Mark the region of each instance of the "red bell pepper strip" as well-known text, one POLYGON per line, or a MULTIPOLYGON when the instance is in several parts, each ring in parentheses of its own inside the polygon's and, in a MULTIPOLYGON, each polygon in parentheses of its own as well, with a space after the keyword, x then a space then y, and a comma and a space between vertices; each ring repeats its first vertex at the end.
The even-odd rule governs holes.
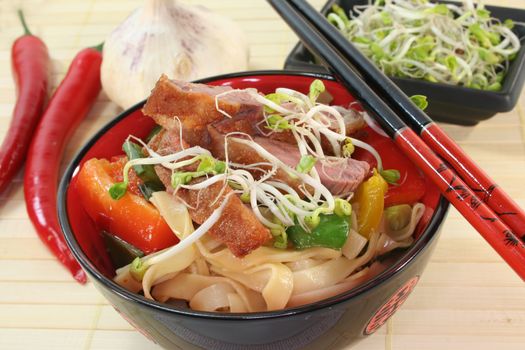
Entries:
POLYGON ((47 47, 41 39, 31 34, 23 17, 23 13, 18 11, 25 33, 14 42, 11 53, 13 75, 17 89, 17 99, 9 129, 0 149, 0 193, 7 187, 22 165, 25 159, 33 133, 42 115, 47 95, 49 59, 47 47))
POLYGON ((40 238, 54 254, 71 272, 76 280, 82 283, 86 282, 86 275, 72 255, 66 244, 58 221, 57 210, 57 186, 60 163, 64 149, 70 136, 76 127, 87 114, 94 102, 101 88, 100 75, 100 70, 102 59, 100 48, 86 48, 79 52, 73 60, 65 77, 52 97, 37 128, 29 150, 24 179, 24 190, 27 212, 40 238))
POLYGON ((149 201, 143 198, 137 186, 140 180, 130 169, 130 178, 129 189, 123 197, 118 200, 112 199, 108 190, 117 182, 122 181, 122 172, 127 158, 122 158, 111 163, 105 159, 99 159, 93 158, 84 163, 77 176, 75 186, 79 200, 81 200, 85 210, 98 227, 119 237, 147 254, 155 252, 174 245, 179 241, 158 211, 149 201))
MULTIPOLYGON (((385 196, 385 207, 400 204, 413 204, 422 198, 426 190, 426 185, 424 177, 419 170, 398 148, 390 138, 384 137, 378 134, 368 127, 353 135, 357 138, 369 144, 376 149, 382 159, 384 169, 397 169, 400 173, 400 179, 396 184, 388 186, 388 190, 385 196)), ((351 158, 354 158, 366 161, 370 164, 372 169, 377 167, 377 163, 372 154, 365 150, 357 148, 351 158)))

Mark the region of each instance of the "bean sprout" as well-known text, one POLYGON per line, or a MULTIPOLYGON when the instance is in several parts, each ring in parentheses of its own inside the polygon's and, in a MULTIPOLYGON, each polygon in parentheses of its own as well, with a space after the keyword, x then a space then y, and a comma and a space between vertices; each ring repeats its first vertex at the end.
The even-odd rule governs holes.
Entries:
POLYGON ((427 0, 370 0, 368 5, 353 7, 353 13, 346 14, 337 4, 326 18, 339 29, 346 38, 368 57, 388 76, 406 77, 493 91, 500 90, 510 62, 521 48, 520 40, 511 29, 515 23, 509 20, 503 22, 491 17, 481 1, 475 4, 472 0, 463 0, 463 6, 432 3, 427 0))

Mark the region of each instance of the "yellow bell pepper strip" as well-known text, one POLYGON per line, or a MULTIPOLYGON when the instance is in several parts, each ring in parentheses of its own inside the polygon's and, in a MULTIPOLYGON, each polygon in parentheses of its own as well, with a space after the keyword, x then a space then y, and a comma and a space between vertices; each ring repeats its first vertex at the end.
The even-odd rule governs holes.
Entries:
POLYGON ((358 232, 365 237, 370 238, 372 232, 374 232, 378 227, 380 223, 384 208, 384 198, 388 188, 388 184, 378 172, 374 170, 374 175, 360 185, 357 190, 353 200, 354 203, 358 204, 359 208, 358 232))

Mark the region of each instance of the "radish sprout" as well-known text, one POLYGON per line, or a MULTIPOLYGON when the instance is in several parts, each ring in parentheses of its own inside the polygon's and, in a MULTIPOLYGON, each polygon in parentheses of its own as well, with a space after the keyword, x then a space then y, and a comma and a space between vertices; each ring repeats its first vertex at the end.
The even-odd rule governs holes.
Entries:
POLYGON ((366 5, 354 7, 352 12, 347 15, 343 9, 335 4, 327 18, 350 41, 385 73, 390 76, 423 79, 434 82, 459 85, 477 89, 496 91, 500 90, 510 62, 520 50, 520 39, 511 30, 514 24, 511 20, 501 21, 490 16, 490 12, 486 10, 482 2, 476 4, 471 0, 463 0, 463 6, 452 4, 438 4, 425 0, 375 0, 366 5))

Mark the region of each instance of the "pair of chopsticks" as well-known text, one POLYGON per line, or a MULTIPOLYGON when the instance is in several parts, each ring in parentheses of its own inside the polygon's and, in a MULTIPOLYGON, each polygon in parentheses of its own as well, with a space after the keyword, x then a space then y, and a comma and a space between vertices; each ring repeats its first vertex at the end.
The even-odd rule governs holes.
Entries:
POLYGON ((467 156, 457 144, 451 139, 388 78, 380 71, 364 56, 334 27, 318 12, 303 0, 267 0, 295 32, 306 47, 320 58, 325 66, 331 70, 336 78, 359 100, 408 158, 412 160, 439 189, 443 194, 521 278, 525 281, 525 245, 516 232, 525 238, 525 213, 502 189, 467 156))

